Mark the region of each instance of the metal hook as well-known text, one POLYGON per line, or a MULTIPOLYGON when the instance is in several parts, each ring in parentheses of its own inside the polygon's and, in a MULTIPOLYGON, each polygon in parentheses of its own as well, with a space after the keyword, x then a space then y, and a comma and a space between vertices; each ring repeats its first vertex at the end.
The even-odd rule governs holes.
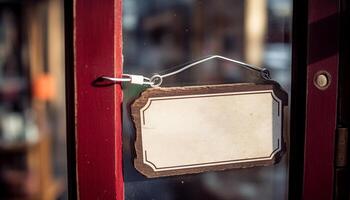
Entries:
POLYGON ((129 82, 133 84, 144 85, 153 85, 153 82, 150 81, 150 79, 141 75, 134 75, 126 74, 122 74, 122 77, 120 78, 110 77, 106 76, 102 76, 101 79, 107 80, 113 82, 119 83, 124 82, 129 82))

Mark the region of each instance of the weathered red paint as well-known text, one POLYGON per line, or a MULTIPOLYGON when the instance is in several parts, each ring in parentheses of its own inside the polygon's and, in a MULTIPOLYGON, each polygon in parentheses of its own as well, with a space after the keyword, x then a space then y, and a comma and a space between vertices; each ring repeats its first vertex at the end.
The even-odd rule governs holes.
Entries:
POLYGON ((307 200, 311 199, 326 200, 333 199, 334 160, 334 149, 336 125, 337 97, 338 67, 338 14, 339 10, 338 5, 338 1, 330 0, 309 0, 308 29, 309 29, 308 44, 308 58, 307 81, 307 111, 305 144, 304 171, 304 184, 303 199, 307 200), (331 85, 325 90, 320 90, 314 84, 314 76, 319 70, 326 71, 331 75, 331 85))
POLYGON ((83 200, 90 199, 124 199, 122 171, 121 120, 121 107, 122 93, 119 85, 104 87, 95 87, 91 84, 96 78, 102 75, 117 76, 121 75, 122 56, 121 17, 121 0, 106 0, 102 1, 90 0, 75 0, 74 7, 74 24, 75 76, 76 92, 75 90, 76 113, 76 141, 78 197, 83 200))

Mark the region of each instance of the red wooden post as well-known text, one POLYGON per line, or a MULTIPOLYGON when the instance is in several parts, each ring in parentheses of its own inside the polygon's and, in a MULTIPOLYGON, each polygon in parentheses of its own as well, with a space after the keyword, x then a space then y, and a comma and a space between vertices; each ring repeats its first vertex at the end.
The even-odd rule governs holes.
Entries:
POLYGON ((305 144, 304 181, 303 199, 308 200, 308 199, 329 200, 333 199, 334 160, 334 148, 336 128, 337 95, 338 69, 338 25, 338 11, 339 13, 338 1, 328 0, 309 0, 308 13, 308 25, 309 29, 308 46, 307 92, 307 114, 305 144), (319 71, 326 71, 331 75, 329 88, 323 90, 318 89, 314 84, 315 74, 319 71))
POLYGON ((122 49, 121 24, 121 0, 106 0, 102 1, 90 0, 75 0, 74 5, 74 34, 75 90, 76 140, 77 186, 79 199, 123 199, 122 157, 121 134, 121 109, 122 93, 119 85, 104 87, 95 87, 91 84, 96 78, 102 75, 114 76, 121 76, 122 57, 121 53, 122 49))

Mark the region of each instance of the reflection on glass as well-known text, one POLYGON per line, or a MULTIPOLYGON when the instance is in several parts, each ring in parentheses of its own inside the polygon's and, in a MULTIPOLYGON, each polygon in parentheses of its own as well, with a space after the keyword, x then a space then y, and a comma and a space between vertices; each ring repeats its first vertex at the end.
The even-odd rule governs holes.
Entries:
MULTIPOLYGON (((124 45, 124 73, 151 75, 155 73, 164 73, 176 69, 178 65, 210 55, 217 54, 267 68, 271 71, 273 79, 278 81, 288 92, 290 87, 290 67, 291 53, 290 49, 291 19, 292 0, 264 0, 260 1, 248 0, 224 0, 220 1, 208 0, 177 0, 173 1, 151 0, 144 1, 136 0, 123 1, 124 7, 123 25, 124 45)), ((127 199, 285 199, 287 195, 288 181, 288 159, 286 153, 281 162, 273 166, 205 173, 201 174, 152 179, 147 179, 137 172, 133 166, 135 131, 128 112, 124 112, 123 152, 124 160, 125 194, 127 199)), ((236 66, 229 62, 214 60, 164 80, 165 86, 176 86, 258 81, 259 77, 253 72, 236 66)), ((128 85, 124 91, 124 110, 129 111, 129 104, 146 88, 128 85)))

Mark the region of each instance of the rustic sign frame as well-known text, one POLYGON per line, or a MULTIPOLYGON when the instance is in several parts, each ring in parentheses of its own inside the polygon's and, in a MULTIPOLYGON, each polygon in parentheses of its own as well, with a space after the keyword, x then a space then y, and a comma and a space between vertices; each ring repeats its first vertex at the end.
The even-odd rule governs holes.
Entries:
POLYGON ((263 91, 271 90, 275 96, 276 96, 282 101, 282 121, 281 126, 283 131, 285 125, 284 122, 286 108, 288 101, 288 96, 286 92, 282 90, 276 82, 270 81, 266 84, 259 84, 251 83, 235 84, 213 85, 202 86, 182 87, 156 88, 150 88, 144 91, 139 98, 132 103, 131 110, 132 117, 136 128, 136 135, 135 148, 136 156, 134 160, 135 168, 144 175, 149 178, 156 177, 169 176, 204 172, 209 171, 217 171, 238 168, 244 168, 256 166, 266 166, 274 164, 280 160, 286 147, 285 133, 282 131, 282 141, 280 141, 281 149, 277 152, 273 152, 270 157, 263 160, 226 164, 222 164, 215 166, 211 166, 199 167, 180 169, 160 171, 156 171, 151 167, 143 162, 144 156, 142 147, 141 116, 140 111, 147 103, 149 98, 162 97, 170 97, 188 95, 213 94, 220 93, 263 91))

